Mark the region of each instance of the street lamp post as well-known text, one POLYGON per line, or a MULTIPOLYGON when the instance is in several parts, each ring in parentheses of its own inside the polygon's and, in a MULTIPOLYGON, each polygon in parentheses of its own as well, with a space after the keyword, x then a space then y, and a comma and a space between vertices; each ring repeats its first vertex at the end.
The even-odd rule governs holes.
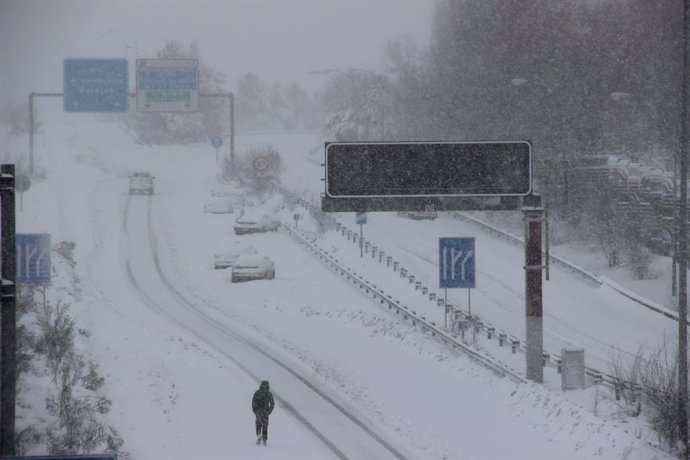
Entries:
MULTIPOLYGON (((146 51, 139 47, 136 39, 131 33, 124 30, 112 29, 107 31, 102 34, 104 36, 110 35, 114 35, 118 36, 124 40, 123 44, 125 52, 125 58, 129 63, 129 55, 128 50, 133 49, 135 59, 132 68, 133 75, 136 76, 136 62, 141 51, 146 51), (132 40, 133 46, 128 43, 128 40, 132 40)), ((134 78, 131 80, 134 81, 134 78)))

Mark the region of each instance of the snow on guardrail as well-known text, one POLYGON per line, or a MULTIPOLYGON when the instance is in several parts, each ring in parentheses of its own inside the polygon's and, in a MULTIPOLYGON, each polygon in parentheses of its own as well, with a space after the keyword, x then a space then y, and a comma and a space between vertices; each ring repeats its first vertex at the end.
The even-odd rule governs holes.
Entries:
MULTIPOLYGON (((605 285, 629 299, 646 308, 678 322, 678 314, 621 286, 608 278, 599 276, 557 256, 550 254, 550 261, 556 263, 560 266, 600 286, 605 285)), ((524 245, 524 240, 491 225, 478 219, 459 212, 454 212, 451 214, 460 219, 477 225, 493 234, 518 245, 524 245)))
MULTIPOLYGON (((438 338, 445 344, 462 351, 475 361, 502 376, 508 376, 521 382, 526 381, 524 377, 514 369, 491 356, 469 346, 447 331, 442 329, 388 295, 371 282, 349 269, 323 249, 309 239, 308 235, 303 235, 300 231, 281 221, 276 219, 282 229, 306 247, 332 269, 351 282, 396 313, 438 338)), ((464 340, 464 332, 469 329, 477 333, 485 333, 489 340, 495 339, 500 347, 510 345, 514 351, 525 352, 525 344, 515 336, 484 321, 477 314, 469 316, 453 305, 449 304, 460 317, 466 328, 459 331, 464 340)), ((301 206, 323 227, 335 228, 342 236, 346 236, 349 229, 331 216, 324 213, 311 203, 279 185, 275 189, 295 204, 301 206)), ((594 384, 602 383, 616 389, 617 398, 622 389, 635 389, 634 384, 597 369, 585 365, 585 373, 594 384)), ((599 285, 605 284, 609 285, 608 281, 552 254, 551 260, 599 285)), ((523 240, 490 225, 460 213, 455 213, 458 217, 480 225, 484 229, 517 245, 523 245, 523 240)), ((560 374, 561 358, 560 354, 544 351, 543 362, 545 366, 556 366, 560 374)), ((401 276, 413 280, 417 278, 407 270, 392 263, 387 265, 395 271, 400 270, 401 276)), ((612 283, 612 288, 627 296, 625 292, 619 291, 620 287, 612 283)), ((379 262, 384 261, 383 251, 379 251, 379 262)), ((423 288, 411 281, 410 286, 423 288)), ((355 233, 350 230, 351 235, 355 233)))

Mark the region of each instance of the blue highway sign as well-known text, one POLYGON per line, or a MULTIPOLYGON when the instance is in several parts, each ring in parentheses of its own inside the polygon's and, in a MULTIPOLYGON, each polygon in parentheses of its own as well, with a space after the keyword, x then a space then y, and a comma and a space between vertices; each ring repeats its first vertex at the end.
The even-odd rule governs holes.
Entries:
POLYGON ((359 224, 366 224, 367 222, 367 213, 365 212, 356 212, 356 223, 359 224))
POLYGON ((211 140, 211 144, 215 149, 220 148, 223 144, 223 140, 221 136, 214 136, 211 140))
POLYGON ((65 59, 63 63, 64 107, 64 112, 124 112, 128 110, 128 61, 124 59, 65 59))
POLYGON ((51 282, 51 241, 50 234, 17 234, 16 239, 17 261, 17 282, 26 284, 49 285, 51 282))
POLYGON ((464 238, 460 237, 450 238, 439 238, 439 280, 440 288, 475 288, 475 262, 476 258, 475 247, 475 239, 470 237, 464 238))

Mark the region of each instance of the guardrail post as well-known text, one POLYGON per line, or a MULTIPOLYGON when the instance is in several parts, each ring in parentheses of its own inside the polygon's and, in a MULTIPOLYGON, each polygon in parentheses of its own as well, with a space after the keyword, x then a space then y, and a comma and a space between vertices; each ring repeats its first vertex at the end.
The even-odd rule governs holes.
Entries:
POLYGON ((429 295, 429 300, 432 301, 436 300, 436 293, 434 292, 430 292, 429 295))
POLYGON ((544 352, 543 355, 543 367, 547 367, 546 366, 550 359, 550 355, 548 352, 544 352))
POLYGON ((514 355, 515 354, 519 346, 519 340, 514 340, 512 341, 511 350, 514 355))
POLYGON ((505 343, 507 338, 507 334, 503 333, 500 333, 499 336, 499 347, 503 347, 505 343))
POLYGON ((396 261, 394 262, 393 263, 393 272, 398 271, 400 263, 396 261))
POLYGON ((386 267, 390 267, 392 262, 392 257, 390 256, 386 256, 386 267))
POLYGON ((488 327, 487 330, 487 339, 490 340, 491 340, 495 332, 495 327, 488 327))
POLYGON ((415 282, 415 275, 409 275, 408 282, 411 284, 415 282))
POLYGON ((558 374, 561 374, 562 370, 562 362, 560 358, 555 358, 555 361, 557 365, 557 370, 558 374))
POLYGON ((378 260, 380 264, 383 261, 384 253, 385 252, 381 251, 379 252, 379 256, 378 260))
POLYGON ((464 341, 465 337, 465 331, 468 327, 468 323, 467 320, 462 319, 462 320, 457 321, 457 327, 461 334, 461 337, 464 341))
POLYGON ((372 246, 372 254, 371 252, 372 258, 375 258, 376 256, 377 251, 378 253, 378 247, 376 246, 372 246))
POLYGON ((428 287, 424 286, 426 287, 422 287, 422 294, 424 295, 428 295, 428 287))
POLYGON ((422 285, 421 281, 416 281, 415 284, 415 290, 417 291, 421 289, 421 283, 422 285))

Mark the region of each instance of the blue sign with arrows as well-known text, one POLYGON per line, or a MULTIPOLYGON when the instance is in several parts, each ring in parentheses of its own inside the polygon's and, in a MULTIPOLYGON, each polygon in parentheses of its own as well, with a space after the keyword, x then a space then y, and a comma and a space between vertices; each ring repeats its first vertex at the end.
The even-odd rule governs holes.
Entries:
POLYGON ((475 288, 475 261, 476 257, 475 248, 475 239, 471 237, 459 237, 447 238, 443 237, 439 239, 439 280, 440 288, 475 288))
POLYGON ((51 282, 51 259, 50 234, 16 234, 17 266, 17 282, 26 284, 49 285, 51 282))

